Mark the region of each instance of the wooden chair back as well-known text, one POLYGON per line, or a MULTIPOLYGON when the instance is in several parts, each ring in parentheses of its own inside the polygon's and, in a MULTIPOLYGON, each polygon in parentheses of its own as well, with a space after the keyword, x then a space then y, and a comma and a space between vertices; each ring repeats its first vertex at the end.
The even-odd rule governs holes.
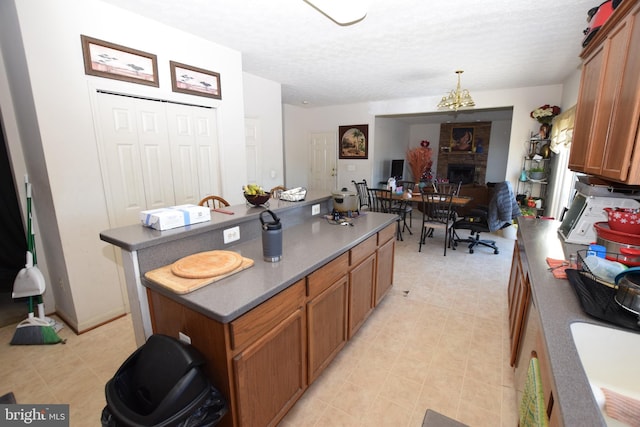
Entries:
POLYGON ((214 209, 219 208, 230 206, 230 204, 223 198, 219 196, 211 195, 202 199, 199 203, 200 206, 208 206, 210 209, 214 209))
POLYGON ((271 189, 270 192, 272 198, 279 199, 283 191, 286 191, 286 187, 282 185, 280 185, 271 189))

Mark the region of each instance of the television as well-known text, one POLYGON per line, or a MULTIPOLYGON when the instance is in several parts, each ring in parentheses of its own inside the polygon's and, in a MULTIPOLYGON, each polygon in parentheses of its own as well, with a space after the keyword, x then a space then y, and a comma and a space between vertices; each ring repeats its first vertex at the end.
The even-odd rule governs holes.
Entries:
POLYGON ((404 166, 404 159, 397 159, 391 161, 391 170, 390 177, 394 177, 396 180, 400 180, 403 178, 404 166))

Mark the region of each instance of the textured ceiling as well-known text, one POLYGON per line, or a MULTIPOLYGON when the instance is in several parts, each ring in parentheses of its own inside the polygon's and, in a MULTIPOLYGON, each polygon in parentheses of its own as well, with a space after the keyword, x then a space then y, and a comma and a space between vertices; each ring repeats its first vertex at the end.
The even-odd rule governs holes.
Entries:
POLYGON ((313 107, 419 96, 441 96, 456 86, 455 69, 463 69, 462 86, 472 92, 555 84, 559 84, 579 66, 579 56, 588 10, 599 4, 601 0, 486 0, 371 0, 368 14, 362 21, 350 26, 339 26, 302 0, 104 0, 109 3, 242 52, 243 71, 281 83, 283 103, 313 107))

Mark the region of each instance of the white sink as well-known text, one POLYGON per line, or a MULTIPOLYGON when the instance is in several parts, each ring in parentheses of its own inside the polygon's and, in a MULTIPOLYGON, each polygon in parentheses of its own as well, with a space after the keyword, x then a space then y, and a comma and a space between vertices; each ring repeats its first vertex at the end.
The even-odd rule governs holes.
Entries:
POLYGON ((620 330, 582 322, 575 322, 570 325, 573 339, 583 367, 591 384, 593 393, 599 405, 608 426, 621 426, 625 425, 607 416, 604 410, 604 396, 599 389, 603 387, 621 394, 640 400, 640 334, 620 330))

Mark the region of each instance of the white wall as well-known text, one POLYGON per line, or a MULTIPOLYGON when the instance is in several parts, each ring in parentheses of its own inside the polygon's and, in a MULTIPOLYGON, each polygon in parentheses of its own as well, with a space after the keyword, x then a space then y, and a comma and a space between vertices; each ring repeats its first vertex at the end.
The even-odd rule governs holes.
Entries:
POLYGON ((285 168, 285 185, 288 188, 301 187, 308 187, 309 154, 310 132, 309 127, 306 122, 307 116, 306 111, 302 108, 285 104, 283 106, 283 114, 286 122, 286 126, 283 125, 285 168))
POLYGON ((344 125, 352 125, 369 124, 369 144, 368 159, 357 160, 347 159, 338 160, 338 177, 337 188, 353 188, 352 179, 358 180, 364 177, 372 177, 373 163, 376 147, 372 142, 375 138, 374 118, 368 113, 366 104, 351 104, 347 105, 317 108, 304 108, 288 105, 284 105, 284 143, 287 187, 300 186, 306 186, 308 182, 310 134, 316 132, 331 132, 335 134, 337 139, 338 127, 344 125))
MULTIPOLYGON (((381 182, 387 182, 390 176, 391 164, 391 159, 405 159, 407 150, 410 142, 410 127, 406 124, 396 119, 388 118, 376 118, 375 123, 376 145, 375 156, 373 160, 373 175, 370 180, 366 177, 370 185, 376 185, 381 182)), ((407 165, 405 163, 405 171, 407 165)))
MULTIPOLYGON (((259 160, 262 175, 258 183, 267 190, 284 183, 284 165, 282 123, 281 84, 247 73, 243 73, 244 106, 245 118, 258 119, 260 126, 261 156, 259 160)), ((237 194, 241 191, 236 189, 237 194)))
MULTIPOLYGON (((309 108, 285 107, 284 121, 285 149, 288 150, 290 135, 300 138, 306 138, 302 123, 312 124, 307 126, 315 131, 337 131, 338 125, 369 123, 369 161, 358 160, 358 175, 375 177, 375 166, 371 159, 375 159, 375 150, 379 150, 377 134, 371 132, 377 116, 437 112, 436 107, 440 97, 419 97, 318 108, 309 108), (295 115, 289 117, 289 111, 295 111, 295 115)), ((513 112, 507 154, 507 160, 503 178, 495 180, 508 180, 514 182, 519 178, 522 158, 526 153, 525 142, 533 132, 537 132, 539 124, 529 116, 531 111, 541 105, 546 104, 558 105, 565 109, 571 106, 561 105, 562 95, 562 85, 510 89, 488 92, 472 92, 477 109, 513 107, 513 112)), ((308 158, 308 141, 297 141, 299 159, 308 158)), ((286 174, 293 179, 303 179, 303 170, 290 171, 287 166, 286 174)), ((339 185, 344 182, 345 164, 343 159, 339 164, 339 185)))
POLYGON ((34 0, 3 0, 0 21, 4 61, 15 107, 21 140, 9 134, 9 147, 23 146, 26 168, 33 180, 40 234, 44 236, 38 261, 45 260, 48 268, 48 285, 54 289, 57 310, 80 331, 110 319, 125 311, 125 296, 121 293, 113 246, 99 240, 99 233, 110 227, 103 188, 92 116, 91 91, 96 88, 209 106, 217 108, 222 169, 223 196, 233 203, 243 202, 240 189, 245 180, 244 121, 241 60, 240 53, 193 36, 95 0, 54 0, 45 2, 34 0), (157 55, 160 87, 156 88, 85 75, 80 40, 80 33, 157 55), (171 89, 169 60, 177 61, 221 73, 222 100, 173 93, 171 89))
MULTIPOLYGON (((508 161, 509 148, 511 128, 511 121, 492 121, 489 145, 489 155, 487 159, 487 168, 485 182, 501 182, 505 180, 508 161)), ((515 180, 509 179, 513 182, 515 180)))

